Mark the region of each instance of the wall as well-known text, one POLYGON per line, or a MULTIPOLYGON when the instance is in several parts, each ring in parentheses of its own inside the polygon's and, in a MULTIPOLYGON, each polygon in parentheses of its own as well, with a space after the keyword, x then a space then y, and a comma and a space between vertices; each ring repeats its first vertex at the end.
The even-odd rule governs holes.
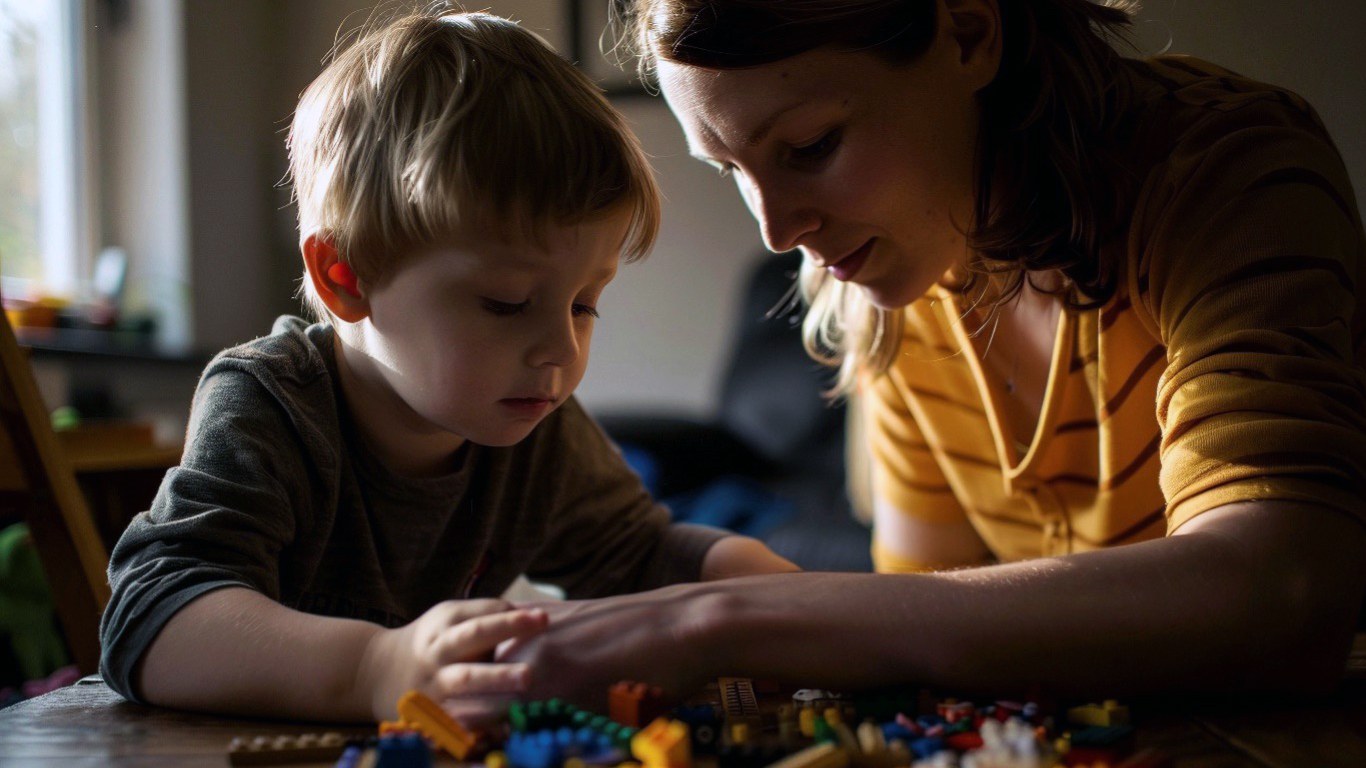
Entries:
MULTIPOLYGON (((318 71, 338 29, 363 19, 370 4, 361 0, 129 0, 132 32, 120 31, 101 61, 103 79, 117 86, 101 103, 114 148, 106 148, 106 232, 112 241, 136 245, 173 280, 178 246, 193 255, 186 285, 192 297, 194 338, 204 347, 224 346, 265 332, 274 313, 298 310, 292 297, 299 269, 293 215, 285 192, 273 186, 284 175, 284 132, 296 97, 318 71), (183 11, 184 46, 149 59, 130 55, 181 24, 183 11), (163 146, 137 138, 165 120, 172 126, 163 146), (184 83, 158 70, 172 65, 183 56, 184 83), (187 161, 182 176, 171 166, 178 142, 187 161), (179 216, 186 222, 184 231, 156 225, 179 216), (178 135, 175 120, 182 119, 188 136, 178 135)), ((731 184, 687 156, 679 129, 658 99, 622 99, 618 103, 653 158, 667 199, 662 235, 657 250, 646 262, 625 267, 606 295, 590 370, 580 392, 587 405, 598 410, 662 409, 700 415, 712 412, 745 274, 760 256, 758 232, 731 184)), ((1249 75, 1292 87, 1316 104, 1341 147, 1359 190, 1366 180, 1366 102, 1360 96, 1366 49, 1355 37, 1366 25, 1366 5, 1357 0, 1323 0, 1313 5, 1270 0, 1149 0, 1137 28, 1142 49, 1155 52, 1170 38, 1173 50, 1201 55, 1249 75)), ((496 13, 517 18, 565 50, 564 7, 559 0, 496 0, 483 4, 496 13)))
POLYGON ((1305 97, 1317 109, 1341 151, 1359 199, 1366 187, 1366 49, 1360 40, 1366 27, 1366 4, 1358 0, 1321 0, 1311 3, 1276 0, 1145 0, 1135 30, 1141 49, 1152 53, 1169 44, 1172 52, 1200 56, 1247 76, 1286 87, 1305 97))

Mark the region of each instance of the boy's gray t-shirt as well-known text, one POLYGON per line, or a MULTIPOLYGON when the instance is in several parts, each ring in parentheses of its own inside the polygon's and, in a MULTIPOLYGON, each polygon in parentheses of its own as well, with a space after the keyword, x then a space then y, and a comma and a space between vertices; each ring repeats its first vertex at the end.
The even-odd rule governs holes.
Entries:
POLYGON ((361 619, 392 627, 410 622, 440 600, 500 595, 520 573, 561 586, 571 599, 629 592, 697 579, 706 550, 726 533, 707 527, 670 523, 667 510, 655 504, 612 444, 572 398, 513 447, 493 448, 465 443, 459 468, 446 476, 418 480, 390 475, 367 449, 347 415, 335 369, 332 327, 283 316, 268 336, 223 352, 209 364, 196 391, 181 465, 168 472, 150 510, 136 516, 111 553, 109 576, 113 594, 101 622, 102 674, 110 686, 129 699, 139 700, 133 684, 136 663, 170 617, 193 598, 227 585, 250 587, 291 608, 311 613, 361 619))

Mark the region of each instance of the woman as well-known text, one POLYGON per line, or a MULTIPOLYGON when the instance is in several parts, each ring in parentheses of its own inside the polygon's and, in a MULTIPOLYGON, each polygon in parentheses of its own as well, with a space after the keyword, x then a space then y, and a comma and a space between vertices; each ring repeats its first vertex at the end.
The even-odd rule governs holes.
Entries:
POLYGON ((735 179, 771 250, 802 249, 807 347, 839 368, 838 388, 863 403, 874 476, 876 562, 883 575, 805 574, 748 578, 556 608, 548 634, 508 654, 534 661, 538 690, 597 702, 618 678, 650 680, 677 692, 724 673, 844 689, 906 682, 994 692, 1043 685, 1062 695, 1126 695, 1148 691, 1324 688, 1339 679, 1366 582, 1366 427, 1366 245, 1348 177, 1323 125, 1300 98, 1194 59, 1121 59, 1105 39, 1129 23, 1128 8, 1115 0, 636 0, 628 29, 698 157, 735 179))

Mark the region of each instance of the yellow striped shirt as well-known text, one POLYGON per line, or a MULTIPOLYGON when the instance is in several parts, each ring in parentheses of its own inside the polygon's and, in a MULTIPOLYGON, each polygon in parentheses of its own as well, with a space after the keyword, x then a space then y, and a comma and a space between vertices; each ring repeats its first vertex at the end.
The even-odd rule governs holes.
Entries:
MULTIPOLYGON (((1279 499, 1334 506, 1366 523, 1366 317, 1359 299, 1366 284, 1366 238, 1344 164, 1314 112, 1301 98, 1194 59, 1173 56, 1125 63, 1137 94, 1128 156, 1136 169, 1133 217, 1126 238, 1119 239, 1125 271, 1115 296, 1099 309, 1061 313, 1038 429, 1023 451, 1008 437, 962 317, 961 298, 941 287, 909 306, 898 356, 887 374, 868 383, 862 397, 876 496, 925 523, 968 519, 997 558, 1010 560, 1088 550, 1160 537, 1202 512, 1236 501, 1279 499)), ((874 562, 880 571, 918 570, 927 564, 904 561, 874 532, 874 562)))

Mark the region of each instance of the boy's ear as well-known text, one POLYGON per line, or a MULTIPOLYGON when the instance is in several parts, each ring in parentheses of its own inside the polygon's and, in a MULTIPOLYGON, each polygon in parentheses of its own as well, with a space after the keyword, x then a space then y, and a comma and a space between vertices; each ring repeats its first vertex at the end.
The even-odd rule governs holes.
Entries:
POLYGON ((971 78, 974 91, 983 89, 994 80, 999 69, 1002 55, 1002 25, 998 0, 943 0, 941 24, 946 26, 958 49, 960 66, 971 78))
POLYGON ((370 310, 368 302, 349 265, 342 261, 332 240, 323 233, 315 233, 306 237, 301 246, 307 273, 316 294, 332 314, 341 321, 349 323, 357 322, 369 316, 370 310))

